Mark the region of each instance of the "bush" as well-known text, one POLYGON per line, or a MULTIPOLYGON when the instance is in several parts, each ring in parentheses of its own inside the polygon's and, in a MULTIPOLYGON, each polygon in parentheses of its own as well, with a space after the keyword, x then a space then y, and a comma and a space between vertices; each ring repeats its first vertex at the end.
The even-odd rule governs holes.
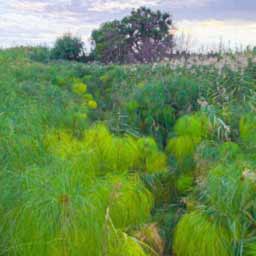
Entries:
POLYGON ((78 61, 85 56, 84 49, 84 44, 80 38, 72 36, 71 34, 65 34, 65 35, 57 39, 55 43, 54 47, 52 50, 52 54, 51 54, 53 59, 74 61, 78 61))
POLYGON ((44 47, 38 46, 40 47, 36 47, 32 48, 32 50, 30 54, 30 58, 34 61, 36 61, 46 63, 50 60, 51 56, 51 52, 49 48, 48 47, 44 47))

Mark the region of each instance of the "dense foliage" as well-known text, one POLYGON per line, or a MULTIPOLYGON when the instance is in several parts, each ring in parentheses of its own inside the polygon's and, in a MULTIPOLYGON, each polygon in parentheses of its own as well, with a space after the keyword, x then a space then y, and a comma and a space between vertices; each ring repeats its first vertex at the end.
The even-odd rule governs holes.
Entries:
MULTIPOLYGON (((256 255, 256 211, 255 204, 256 175, 255 148, 256 57, 254 52, 246 52, 242 55, 219 56, 217 64, 203 65, 199 63, 174 66, 170 64, 119 66, 86 65, 72 62, 51 62, 43 63, 30 60, 34 53, 33 49, 24 48, 0 51, 0 214, 0 255, 32 255, 145 256, 167 255, 186 256, 215 256, 219 255, 250 256, 256 255)), ((36 49, 42 51, 38 56, 44 57, 44 49, 36 49)))
POLYGON ((170 29, 172 25, 172 21, 169 14, 158 11, 155 12, 145 7, 140 8, 132 11, 130 15, 125 17, 121 20, 116 20, 102 24, 100 28, 92 32, 92 38, 95 48, 92 53, 92 55, 95 59, 105 63, 147 63, 162 60, 165 58, 170 58, 173 52, 173 45, 174 47, 173 37, 170 33, 170 29))
POLYGON ((53 48, 51 51, 51 55, 52 59, 62 60, 79 61, 84 55, 84 45, 83 41, 79 38, 71 35, 72 34, 66 34, 57 39, 53 48))

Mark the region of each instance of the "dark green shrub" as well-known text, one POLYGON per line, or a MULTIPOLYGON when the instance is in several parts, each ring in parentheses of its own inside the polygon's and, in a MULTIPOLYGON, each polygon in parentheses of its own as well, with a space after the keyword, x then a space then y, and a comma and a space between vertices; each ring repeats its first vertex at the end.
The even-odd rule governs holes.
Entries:
POLYGON ((83 57, 84 53, 84 44, 80 38, 73 36, 70 34, 66 34, 56 40, 54 47, 52 50, 52 54, 51 54, 53 59, 61 60, 78 61, 83 57))
POLYGON ((34 61, 46 63, 50 61, 51 56, 51 52, 49 48, 47 47, 35 47, 33 48, 32 49, 30 54, 30 58, 34 61))

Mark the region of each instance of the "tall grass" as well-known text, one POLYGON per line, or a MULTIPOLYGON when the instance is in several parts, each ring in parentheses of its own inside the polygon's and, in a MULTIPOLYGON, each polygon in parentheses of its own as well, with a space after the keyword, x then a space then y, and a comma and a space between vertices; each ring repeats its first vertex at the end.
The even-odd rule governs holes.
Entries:
POLYGON ((247 52, 242 55, 221 55, 217 61, 208 60, 209 63, 188 60, 185 65, 166 63, 150 65, 117 66, 87 65, 69 62, 54 62, 28 59, 33 55, 33 49, 19 48, 0 52, 0 220, 0 255, 62 255, 115 256, 176 255, 180 256, 209 255, 255 255, 255 227, 255 146, 255 53, 247 52))

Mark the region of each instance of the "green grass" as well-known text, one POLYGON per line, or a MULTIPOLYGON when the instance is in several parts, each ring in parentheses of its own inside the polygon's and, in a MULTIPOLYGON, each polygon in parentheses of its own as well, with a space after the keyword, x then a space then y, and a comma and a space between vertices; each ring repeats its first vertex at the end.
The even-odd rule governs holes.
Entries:
MULTIPOLYGON (((17 48, 0 51, 0 231, 0 255, 39 255, 138 256, 175 255, 180 256, 209 255, 228 255, 243 256, 255 254, 255 234, 256 212, 254 195, 256 190, 255 153, 255 135, 256 65, 253 61, 255 53, 244 53, 248 61, 248 66, 227 65, 221 68, 219 63, 228 56, 222 56, 217 64, 181 66, 174 67, 167 64, 121 66, 45 61, 43 56, 35 57, 34 48, 17 48)), ((233 55, 234 62, 239 56, 233 55)))

